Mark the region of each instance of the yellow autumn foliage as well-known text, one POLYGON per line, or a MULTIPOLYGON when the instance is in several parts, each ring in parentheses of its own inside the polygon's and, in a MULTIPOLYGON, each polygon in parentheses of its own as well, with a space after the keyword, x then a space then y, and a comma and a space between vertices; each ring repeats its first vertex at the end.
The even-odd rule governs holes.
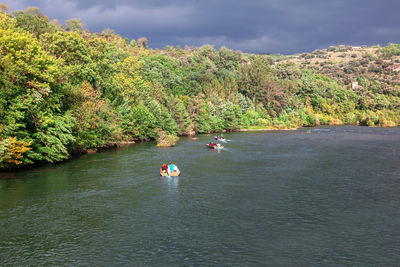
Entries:
POLYGON ((31 145, 31 141, 27 143, 23 141, 18 141, 16 137, 9 139, 8 152, 7 150, 6 156, 3 160, 7 163, 9 164, 13 164, 18 165, 22 163, 23 162, 19 160, 23 157, 23 154, 31 149, 29 146, 31 145))

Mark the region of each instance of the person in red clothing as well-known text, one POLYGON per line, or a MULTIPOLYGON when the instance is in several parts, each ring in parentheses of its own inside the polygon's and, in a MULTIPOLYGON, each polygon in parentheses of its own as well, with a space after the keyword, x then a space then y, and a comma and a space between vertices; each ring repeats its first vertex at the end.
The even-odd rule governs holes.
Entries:
POLYGON ((163 164, 161 168, 160 167, 161 172, 167 172, 168 170, 168 168, 166 164, 163 164))

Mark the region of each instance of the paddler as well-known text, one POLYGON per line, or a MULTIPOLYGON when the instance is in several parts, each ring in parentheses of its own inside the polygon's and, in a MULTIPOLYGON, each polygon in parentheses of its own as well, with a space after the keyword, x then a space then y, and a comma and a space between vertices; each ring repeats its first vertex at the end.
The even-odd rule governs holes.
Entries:
POLYGON ((168 167, 169 171, 169 176, 174 170, 175 165, 170 162, 169 163, 168 167))
POLYGON ((168 168, 166 164, 164 163, 161 168, 160 167, 161 172, 167 172, 168 170, 168 168))

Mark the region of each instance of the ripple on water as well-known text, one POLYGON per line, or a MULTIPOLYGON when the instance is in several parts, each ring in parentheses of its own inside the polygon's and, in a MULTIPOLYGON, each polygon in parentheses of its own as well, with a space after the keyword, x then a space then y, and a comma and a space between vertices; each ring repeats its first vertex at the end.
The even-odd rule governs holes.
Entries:
POLYGON ((211 137, 200 135, 197 142, 182 137, 175 148, 159 149, 152 143, 139 144, 112 151, 83 156, 57 165, 19 172, 8 176, 23 178, 0 180, 0 257, 4 265, 28 266, 47 265, 127 265, 172 266, 176 265, 297 266, 355 266, 396 266, 400 260, 400 227, 400 193, 400 130, 345 126, 328 128, 301 129, 297 131, 230 133, 225 136, 231 141, 225 144, 227 149, 215 154, 204 147, 211 137), (160 177, 158 171, 160 164, 173 160, 183 172, 180 177, 160 177))

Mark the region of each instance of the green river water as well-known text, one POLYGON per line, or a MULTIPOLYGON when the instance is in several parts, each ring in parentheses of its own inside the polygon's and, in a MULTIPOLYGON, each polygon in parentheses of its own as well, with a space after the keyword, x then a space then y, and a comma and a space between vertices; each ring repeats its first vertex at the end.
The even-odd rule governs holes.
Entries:
POLYGON ((209 150, 204 146, 213 136, 200 135, 198 141, 183 137, 174 148, 157 148, 154 143, 141 143, 95 154, 79 156, 62 163, 11 173, 0 173, 0 231, 0 266, 398 266, 400 262, 400 128, 389 129, 344 126, 340 127, 302 129, 295 131, 244 132, 225 134, 228 141, 219 153, 209 150), (172 160, 181 169, 181 176, 172 178, 158 176, 160 164, 172 160))

